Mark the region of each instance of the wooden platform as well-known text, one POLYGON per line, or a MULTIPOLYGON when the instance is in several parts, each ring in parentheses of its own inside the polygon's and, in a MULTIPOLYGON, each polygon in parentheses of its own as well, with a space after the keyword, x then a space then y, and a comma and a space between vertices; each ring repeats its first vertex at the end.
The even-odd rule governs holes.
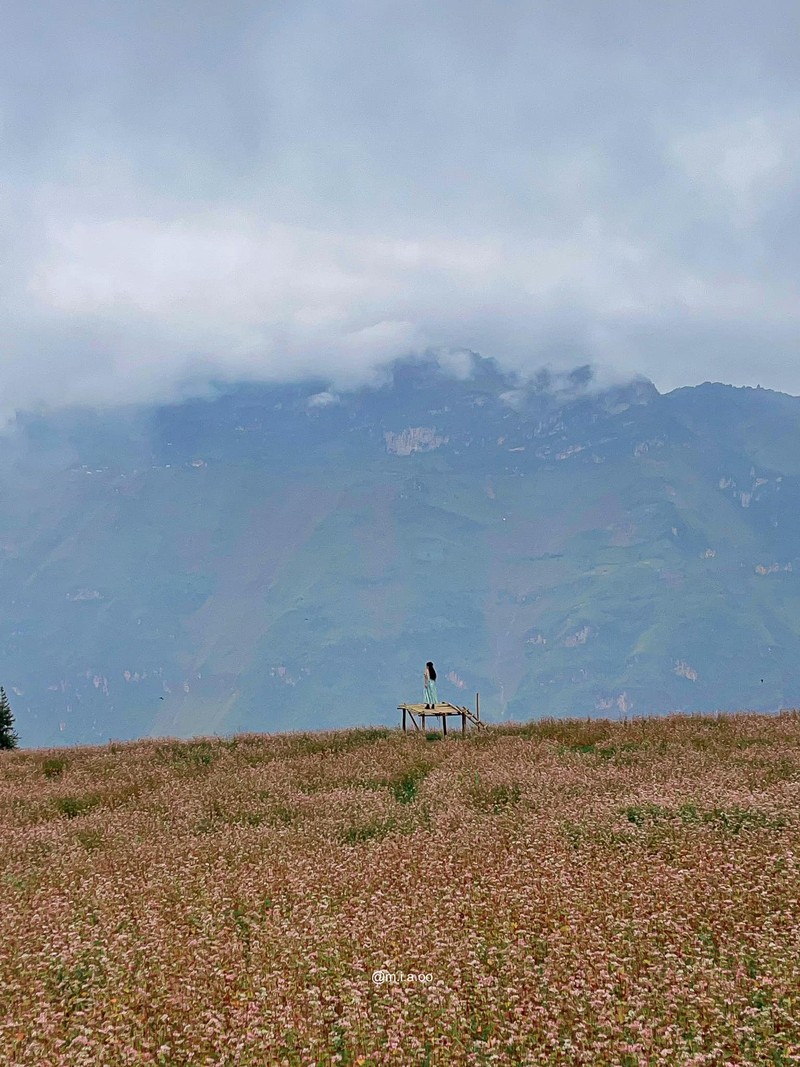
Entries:
POLYGON ((398 705, 398 710, 402 710, 402 728, 405 733, 408 729, 408 718, 416 731, 426 732, 426 720, 431 717, 440 718, 442 734, 447 736, 447 719, 451 716, 461 717, 461 734, 466 735, 468 722, 478 728, 484 728, 484 724, 480 720, 480 709, 479 698, 476 694, 476 713, 465 706, 458 706, 448 702, 439 702, 432 708, 426 708, 425 703, 406 703, 398 705))

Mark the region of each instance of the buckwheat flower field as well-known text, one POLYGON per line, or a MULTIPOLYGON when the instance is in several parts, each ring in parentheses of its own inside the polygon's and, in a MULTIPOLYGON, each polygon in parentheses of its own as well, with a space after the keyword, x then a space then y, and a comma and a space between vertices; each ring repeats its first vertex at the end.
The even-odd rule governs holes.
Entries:
POLYGON ((749 715, 533 724, 490 728, 463 739, 368 729, 325 734, 249 735, 184 742, 151 740, 92 748, 0 753, 0 1062, 4 1065, 110 1067, 121 1065, 443 1065, 456 1064, 717 1065, 800 1064, 800 714, 789 712, 773 717, 749 715))

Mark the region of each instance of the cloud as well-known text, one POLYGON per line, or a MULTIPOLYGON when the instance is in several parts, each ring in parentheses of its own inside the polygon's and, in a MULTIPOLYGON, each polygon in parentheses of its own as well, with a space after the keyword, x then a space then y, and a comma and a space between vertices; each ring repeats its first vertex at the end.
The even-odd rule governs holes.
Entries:
POLYGON ((796 115, 755 114, 720 124, 682 132, 672 144, 675 162, 710 199, 715 199, 734 225, 748 226, 757 221, 764 204, 788 184, 797 173, 800 154, 798 143, 800 120, 796 115))
POLYGON ((4 16, 13 54, 0 75, 0 120, 6 142, 0 238, 14 253, 0 269, 0 396, 5 407, 170 399, 215 379, 324 377, 337 389, 369 379, 379 364, 398 356, 437 348, 453 373, 465 373, 464 352, 480 351, 525 374, 590 362, 608 377, 645 373, 661 388, 712 378, 800 391, 795 286, 798 241, 797 8, 790 3, 653 6, 629 2, 559 5, 405 2, 342 0, 285 5, 235 4, 225 14, 212 2, 118 5, 80 0, 75 5, 11 3, 4 16))
POLYGON ((336 394, 329 391, 322 391, 309 397, 307 401, 307 407, 310 409, 315 409, 328 407, 338 405, 341 401, 340 397, 336 394))

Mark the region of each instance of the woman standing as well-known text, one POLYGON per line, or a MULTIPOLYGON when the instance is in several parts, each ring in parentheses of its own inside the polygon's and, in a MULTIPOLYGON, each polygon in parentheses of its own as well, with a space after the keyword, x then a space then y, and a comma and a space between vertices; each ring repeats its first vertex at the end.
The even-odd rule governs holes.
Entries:
POLYGON ((437 675, 433 663, 429 660, 426 665, 423 677, 424 683, 424 697, 426 709, 433 709, 438 700, 438 695, 436 683, 437 675))

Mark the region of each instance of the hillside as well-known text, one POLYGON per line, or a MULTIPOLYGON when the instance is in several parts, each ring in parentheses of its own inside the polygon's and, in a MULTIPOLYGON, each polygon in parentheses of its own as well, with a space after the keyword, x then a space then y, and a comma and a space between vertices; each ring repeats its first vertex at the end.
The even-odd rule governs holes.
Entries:
POLYGON ((433 362, 397 363, 383 385, 336 395, 327 384, 219 386, 208 398, 165 407, 22 415, 0 448, 0 679, 9 691, 24 744, 83 743, 141 736, 393 724, 397 701, 418 698, 421 665, 430 657, 438 664, 442 698, 463 702, 479 691, 487 719, 658 713, 745 707, 764 711, 800 704, 800 399, 768 391, 709 384, 662 395, 646 380, 599 391, 587 369, 522 383, 475 356, 468 377, 447 375, 433 362))
POLYGON ((195 1063, 231 1067, 330 1065, 560 1065, 721 1064, 790 1065, 800 1056, 800 900, 800 714, 681 717, 626 721, 549 721, 442 739, 382 730, 137 742, 85 748, 0 753, 0 1060, 10 1067, 195 1063))

